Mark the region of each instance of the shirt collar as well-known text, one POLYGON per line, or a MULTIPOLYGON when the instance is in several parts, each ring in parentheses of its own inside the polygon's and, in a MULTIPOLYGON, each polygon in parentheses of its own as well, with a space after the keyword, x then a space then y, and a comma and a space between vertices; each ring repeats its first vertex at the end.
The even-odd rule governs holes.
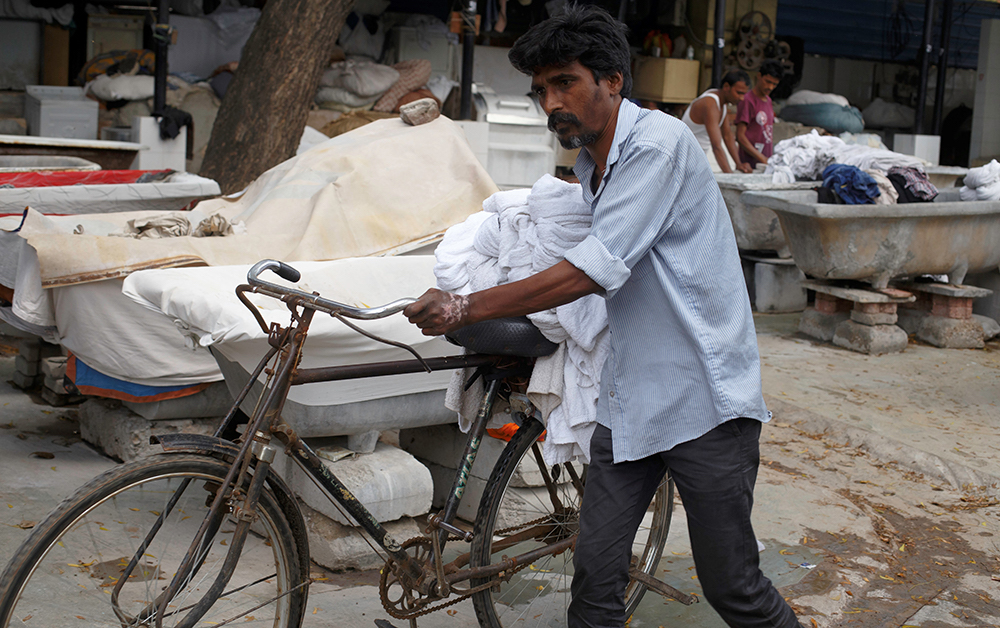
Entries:
MULTIPOLYGON (((608 154, 605 173, 605 177, 620 157, 621 147, 630 135, 638 119, 640 111, 639 107, 624 97, 619 107, 614 138, 608 154)), ((573 170, 581 182, 589 182, 596 168, 596 163, 587 150, 581 149, 573 170)), ((592 196, 589 185, 583 185, 585 195, 592 196)))

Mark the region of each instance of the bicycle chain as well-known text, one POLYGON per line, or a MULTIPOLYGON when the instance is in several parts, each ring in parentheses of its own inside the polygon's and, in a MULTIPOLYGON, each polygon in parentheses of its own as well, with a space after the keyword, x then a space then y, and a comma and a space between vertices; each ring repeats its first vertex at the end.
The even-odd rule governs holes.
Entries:
MULTIPOLYGON (((449 607, 471 597, 478 592, 491 588, 494 584, 493 580, 467 590, 464 594, 437 605, 411 612, 401 614, 388 598, 388 586, 383 586, 381 581, 386 579, 394 561, 390 558, 383 567, 383 576, 380 580, 379 593, 384 610, 391 616, 397 619, 407 619, 420 617, 449 607)), ((497 531, 493 534, 502 535, 540 523, 550 518, 546 516, 514 526, 497 531)), ((402 544, 403 549, 418 542, 427 537, 413 537, 402 544)), ((526 568, 529 564, 521 564, 506 572, 512 575, 526 568)), ((459 537, 450 536, 448 540, 459 540, 459 537)))

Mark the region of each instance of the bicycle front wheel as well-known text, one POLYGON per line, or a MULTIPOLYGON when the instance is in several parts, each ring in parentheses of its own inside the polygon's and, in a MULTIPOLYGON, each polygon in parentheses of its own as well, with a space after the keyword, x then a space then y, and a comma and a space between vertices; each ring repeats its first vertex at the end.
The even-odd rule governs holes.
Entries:
MULTIPOLYGON (((528 419, 515 434, 499 458, 491 474, 477 514, 470 560, 471 567, 480 567, 572 538, 577 534, 579 513, 587 467, 572 462, 542 469, 539 438, 545 427, 535 419, 528 419)), ((548 554, 510 574, 505 574, 498 585, 473 595, 478 621, 485 628, 565 626, 573 573, 572 550, 568 549, 558 554, 548 554)), ((673 507, 673 481, 666 475, 658 487, 633 543, 633 564, 642 571, 654 576, 666 541, 673 507)), ((626 618, 634 612, 646 591, 645 585, 631 579, 625 594, 626 618)), ((487 580, 473 580, 474 586, 487 580)))
MULTIPOLYGON (((111 469, 80 488, 33 530, 0 577, 0 628, 44 628, 73 625, 93 627, 152 626, 156 623, 149 610, 172 579, 230 466, 207 456, 162 454, 111 469), (185 480, 189 483, 120 590, 117 606, 112 601, 115 587, 177 489, 185 480)), ((265 487, 259 502, 258 514, 228 585, 197 625, 216 625, 227 621, 280 628, 297 628, 301 623, 306 594, 303 570, 292 530, 274 494, 265 487)), ((209 545, 196 573, 169 603, 162 619, 162 626, 177 626, 217 578, 236 526, 232 515, 227 515, 209 545)))

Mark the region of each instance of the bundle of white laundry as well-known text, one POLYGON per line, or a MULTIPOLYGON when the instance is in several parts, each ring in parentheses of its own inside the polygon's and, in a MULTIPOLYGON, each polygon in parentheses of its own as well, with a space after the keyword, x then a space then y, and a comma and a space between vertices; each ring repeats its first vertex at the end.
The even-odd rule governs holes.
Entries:
POLYGON ((821 136, 814 129, 811 133, 790 138, 775 145, 773 153, 768 162, 765 173, 772 174, 773 183, 791 183, 797 180, 820 180, 826 167, 834 163, 850 165, 866 171, 873 170, 886 174, 893 166, 915 168, 923 172, 926 162, 916 157, 865 145, 849 144, 837 136, 821 136))
MULTIPOLYGON (((586 238, 590 231, 592 216, 589 205, 584 202, 580 185, 567 183, 546 174, 532 188, 498 192, 483 203, 484 210, 448 230, 436 251, 435 275, 440 289, 460 294, 466 294, 526 278, 550 267, 562 260, 564 252, 586 238)), ((606 307, 602 296, 590 295, 565 305, 528 316, 548 340, 560 344, 555 354, 537 359, 528 390, 529 398, 538 409, 548 429, 542 452, 548 464, 556 464, 574 459, 589 461, 589 444, 595 425, 600 373, 609 350, 606 307)), ((455 372, 446 397, 446 405, 459 413, 459 426, 467 432, 475 416, 482 385, 478 383, 466 393, 463 386, 470 373, 455 372)))
POLYGON ((981 167, 970 169, 964 179, 964 184, 960 191, 960 196, 963 201, 993 201, 1000 200, 1000 163, 995 159, 981 167))

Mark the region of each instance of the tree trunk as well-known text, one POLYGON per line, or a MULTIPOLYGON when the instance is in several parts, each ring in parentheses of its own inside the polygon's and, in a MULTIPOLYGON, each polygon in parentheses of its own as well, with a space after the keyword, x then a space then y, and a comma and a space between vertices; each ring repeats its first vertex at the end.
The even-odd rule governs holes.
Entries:
POLYGON ((200 175, 215 179, 224 193, 232 193, 244 188, 262 173, 294 155, 322 74, 328 65, 339 33, 353 4, 353 0, 267 0, 258 22, 244 48, 238 69, 226 92, 213 128, 200 175))

